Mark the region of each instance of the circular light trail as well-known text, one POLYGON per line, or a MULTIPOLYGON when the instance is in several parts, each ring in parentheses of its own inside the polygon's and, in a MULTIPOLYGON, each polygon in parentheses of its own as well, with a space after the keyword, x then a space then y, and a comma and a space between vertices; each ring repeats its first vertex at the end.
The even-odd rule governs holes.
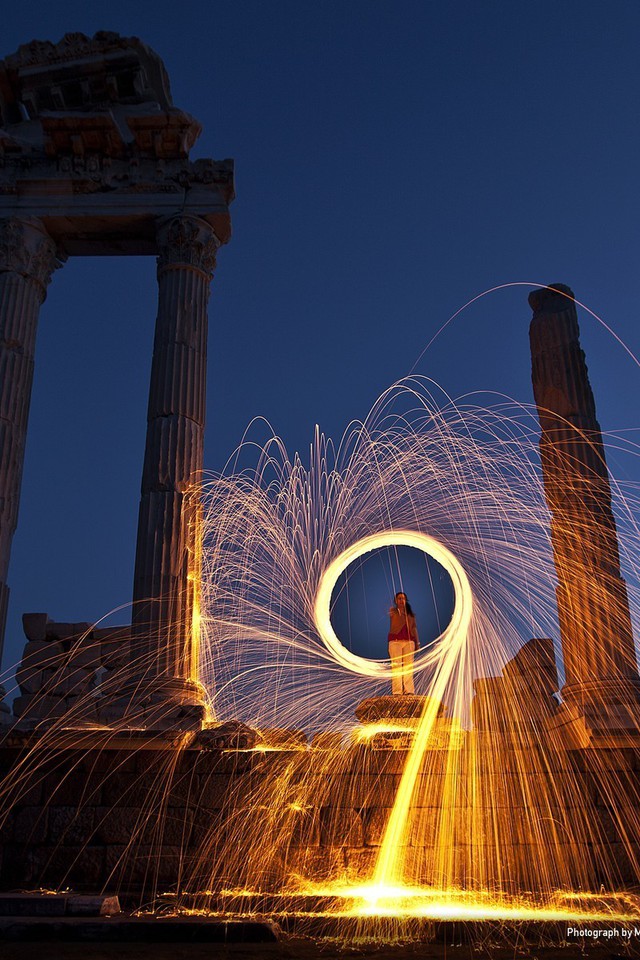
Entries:
POLYGON ((348 650, 340 641, 334 632, 330 617, 332 593, 338 578, 350 564, 361 556, 376 549, 391 546, 407 546, 417 548, 433 558, 447 571, 453 583, 455 599, 453 614, 450 623, 430 648, 431 655, 417 658, 413 670, 417 672, 433 664, 434 660, 443 650, 452 653, 464 643, 472 613, 473 601, 471 589, 466 573, 456 557, 441 543, 432 537, 414 530, 400 529, 373 534, 359 540, 337 557, 327 568, 321 578, 314 603, 314 619, 316 627, 325 645, 337 662, 348 669, 359 674, 380 679, 391 677, 390 660, 377 660, 361 657, 348 650))

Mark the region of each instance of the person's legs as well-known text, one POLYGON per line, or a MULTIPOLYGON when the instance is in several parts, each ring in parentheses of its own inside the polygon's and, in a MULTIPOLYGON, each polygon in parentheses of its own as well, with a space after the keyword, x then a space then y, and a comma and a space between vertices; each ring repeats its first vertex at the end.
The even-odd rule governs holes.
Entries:
POLYGON ((402 660, 401 659, 403 673, 402 678, 403 694, 414 694, 413 662, 414 656, 414 645, 412 641, 403 641, 402 660))
POLYGON ((403 692, 403 686, 402 667, 404 642, 390 640, 388 646, 391 663, 392 691, 392 695, 401 695, 403 692))

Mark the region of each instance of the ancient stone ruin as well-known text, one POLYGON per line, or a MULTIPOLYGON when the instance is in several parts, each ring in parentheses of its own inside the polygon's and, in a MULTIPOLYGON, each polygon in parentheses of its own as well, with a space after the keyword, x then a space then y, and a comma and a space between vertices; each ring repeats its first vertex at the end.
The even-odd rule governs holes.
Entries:
MULTIPOLYGON (((203 693, 196 678, 200 515, 196 484, 203 466, 207 301, 218 247, 229 240, 229 204, 233 198, 232 161, 188 160, 200 126, 171 102, 168 79, 160 59, 140 41, 103 33, 66 35, 59 44, 33 42, 0 63, 0 301, 1 445, 0 604, 6 614, 9 552, 17 515, 38 312, 54 271, 73 255, 156 255, 159 295, 135 569, 133 622, 121 629, 52 621, 44 614, 24 615, 27 642, 17 677, 20 691, 0 742, 1 887, 41 885, 114 890, 146 898, 167 887, 220 904, 223 888, 281 891, 282 878, 295 873, 318 879, 371 875, 425 698, 372 698, 359 705, 354 733, 320 732, 309 745, 300 731, 250 729, 237 721, 206 718, 203 693)), ((440 708, 424 755, 405 840, 407 870, 414 882, 477 884, 488 890, 595 889, 602 883, 623 886, 640 882, 640 847, 635 829, 640 808, 639 682, 625 584, 621 577, 605 454, 578 334, 575 305, 569 288, 557 285, 531 294, 533 382, 540 420, 544 484, 552 520, 565 683, 560 704, 553 641, 535 637, 494 677, 476 679, 470 731, 440 708)))
MULTIPOLYGON (((198 724, 204 714, 203 692, 197 684, 193 628, 198 578, 198 505, 188 493, 202 472, 206 379, 207 305, 218 249, 230 236, 229 204, 233 198, 233 162, 188 158, 202 127, 193 117, 173 105, 166 71, 159 57, 140 40, 102 31, 93 37, 68 33, 58 44, 34 41, 0 62, 0 350, 1 402, 0 654, 8 599, 7 575, 12 537, 16 527, 39 309, 54 271, 71 255, 156 255, 158 264, 158 302, 136 555, 129 663, 135 665, 117 700, 110 696, 109 714, 161 715, 164 722, 198 724)), ((53 651, 32 646, 45 641, 39 632, 26 652, 25 670, 31 671, 18 706, 21 718, 30 716, 35 674, 46 677, 53 651)))

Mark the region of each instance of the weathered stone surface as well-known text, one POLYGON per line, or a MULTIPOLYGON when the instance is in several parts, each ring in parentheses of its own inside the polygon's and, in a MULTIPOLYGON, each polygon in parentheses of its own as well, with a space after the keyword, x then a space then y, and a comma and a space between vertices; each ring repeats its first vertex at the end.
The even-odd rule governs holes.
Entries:
POLYGON ((59 718, 65 712, 66 708, 64 700, 56 697, 39 694, 25 694, 14 699, 13 710, 14 714, 17 718, 38 720, 59 718))
POLYGON ((391 812, 392 806, 372 806, 361 809, 361 817, 363 824, 363 840, 366 847, 377 847, 381 845, 391 812))
MULTIPOLYGON (((388 720, 419 720, 425 709, 427 698, 422 696, 407 695, 405 696, 384 696, 365 699, 357 707, 355 712, 358 720, 364 723, 371 723, 388 720)), ((444 708, 442 704, 438 715, 444 715, 444 708)))
POLYGON ((125 667, 130 659, 130 626, 94 628, 92 634, 97 653, 99 649, 100 664, 107 669, 116 670, 125 667))
POLYGON ((263 740, 261 733, 239 721, 234 720, 214 725, 209 725, 197 734, 197 743, 205 750, 236 749, 250 749, 263 740))
POLYGON ((35 858, 32 865, 35 875, 40 874, 46 882, 56 886, 61 883, 67 886, 72 885, 77 891, 94 890, 100 886, 101 878, 105 876, 105 851, 102 847, 84 846, 64 846, 56 845, 30 848, 30 853, 34 852, 35 858), (56 877, 62 877, 62 881, 56 881, 56 877))
POLYGON ((94 838, 104 845, 150 844, 155 840, 175 845, 181 843, 189 834, 190 813, 188 808, 174 808, 175 813, 163 812, 161 799, 154 804, 151 800, 146 806, 127 806, 119 805, 95 807, 94 838))
POLYGON ((12 713, 11 708, 4 698, 6 695, 6 688, 0 683, 0 725, 7 725, 11 723, 12 719, 12 713))
POLYGON ((49 619, 47 613, 25 613, 22 617, 23 629, 28 640, 33 641, 46 641, 47 625, 49 619))
POLYGON ((322 846, 331 846, 360 847, 364 846, 363 825, 359 811, 353 808, 323 807, 320 811, 320 842, 322 846))
POLYGON ((89 634, 82 642, 74 643, 71 647, 68 653, 68 665, 73 668, 79 669, 80 668, 96 672, 95 671, 101 667, 101 649, 100 644, 93 639, 89 634))
POLYGON ((573 292, 561 283, 530 293, 529 300, 533 313, 530 329, 533 386, 541 428, 540 445, 545 494, 552 516, 551 530, 558 583, 558 607, 565 674, 564 699, 604 726, 616 727, 615 718, 606 718, 607 701, 619 702, 622 689, 634 705, 636 729, 640 713, 640 684, 626 586, 621 576, 616 525, 611 504, 611 490, 600 426, 597 420, 594 398, 579 337, 579 330, 573 292))
POLYGON ((553 640, 547 638, 535 638, 524 644, 515 656, 504 667, 500 676, 474 679, 474 698, 472 702, 472 716, 474 731, 510 734, 514 737, 521 735, 528 749, 534 739, 549 738, 544 727, 544 734, 532 735, 532 729, 542 731, 541 724, 556 713, 559 705, 553 696, 558 686, 553 640))
POLYGON ((57 263, 56 245, 38 218, 19 219, 15 215, 17 208, 13 198, 11 214, 0 210, 0 385, 0 487, 2 491, 2 523, 0 529, 0 660, 2 652, 8 592, 6 584, 12 538, 16 527, 34 364, 35 335, 40 306, 46 295, 46 288, 57 263))
POLYGON ((16 680, 22 694, 35 694, 41 691, 46 685, 53 675, 54 671, 50 670, 35 669, 34 667, 27 667, 22 664, 16 672, 16 680))
POLYGON ((13 842, 36 843, 42 843, 47 839, 48 811, 46 807, 39 806, 35 807, 24 806, 16 812, 11 831, 13 842))
MULTIPOLYGON (((22 694, 32 695, 37 694, 51 696, 53 691, 47 688, 53 678, 63 665, 63 648, 59 643, 36 640, 26 642, 21 663, 16 673, 16 678, 22 694)), ((17 717, 21 715, 15 711, 15 704, 14 711, 17 717)), ((24 715, 26 707, 21 714, 24 715)))
MULTIPOLYGON (((158 234, 159 252, 158 265, 159 303, 150 389, 148 424, 135 566, 132 629, 134 659, 145 666, 144 684, 164 693, 167 701, 188 697, 194 705, 203 704, 203 693, 191 679, 196 673, 193 630, 193 612, 200 575, 198 546, 200 509, 194 487, 202 474, 206 375, 207 303, 219 239, 206 221, 182 215, 160 225, 158 234)), ((179 726, 204 719, 204 709, 197 718, 186 711, 174 718, 179 726)))
MULTIPOLYGON (((28 893, 0 893, 0 917, 38 918, 37 924, 3 925, 2 939, 12 939, 16 934, 19 939, 24 937, 26 931, 37 932, 43 935, 55 936, 61 932, 61 925, 53 918, 84 918, 113 917, 121 913, 118 896, 94 896, 71 894, 59 894, 44 891, 28 893), (43 927, 42 918, 52 918, 51 926, 47 928, 43 927)), ((81 940, 100 938, 101 930, 104 934, 104 927, 97 926, 90 934, 88 926, 85 922, 81 927, 75 925, 66 927, 67 935, 77 934, 81 940)))
MULTIPOLYGON (((202 703, 180 703, 181 699, 184 693, 184 687, 175 697, 163 696, 161 700, 156 706, 149 705, 144 708, 144 721, 143 725, 149 729, 166 730, 178 730, 199 732, 206 715, 206 706, 202 703)), ((191 695, 196 696, 197 685, 195 685, 191 695)), ((175 691, 175 687, 171 683, 171 688, 175 691)), ((187 690, 190 684, 187 680, 187 690)))
POLYGON ((52 698, 57 704, 51 706, 51 720, 58 718, 65 712, 72 709, 76 722, 96 720, 96 705, 87 696, 96 683, 96 667, 100 662, 100 648, 93 640, 87 624, 57 624, 50 620, 46 614, 33 614, 33 621, 26 622, 25 628, 30 634, 45 635, 45 640, 28 640, 25 646, 21 663, 16 673, 17 682, 23 695, 14 705, 15 715, 23 719, 38 720, 46 719, 45 707, 52 698))
POLYGON ((145 726, 145 711, 142 705, 136 706, 133 702, 132 693, 122 696, 104 696, 96 700, 96 707, 98 718, 102 723, 119 725, 122 721, 123 716, 127 717, 129 723, 133 726, 145 726))
POLYGON ((121 773, 117 771, 105 778, 102 788, 102 804, 116 806, 122 804, 129 806, 137 806, 143 808, 148 804, 153 803, 155 798, 162 797, 172 781, 169 770, 144 773, 121 773))
POLYGON ((76 807, 52 806, 49 812, 48 823, 48 839, 52 842, 71 846, 80 845, 89 841, 92 837, 95 821, 95 809, 89 806, 76 807))
POLYGON ((237 791, 241 792, 244 796, 251 795, 251 781, 249 777, 241 776, 231 779, 226 775, 213 773, 208 775, 201 775, 198 782, 185 781, 174 786, 173 791, 174 795, 186 802, 202 806, 206 810, 220 810, 228 806, 237 791))
POLYGON ((377 851, 369 849, 363 849, 349 848, 345 854, 346 878, 353 883, 362 882, 370 879, 374 872, 377 858, 377 851))
POLYGON ((305 732, 301 730, 290 728, 266 728, 259 731, 262 743, 268 747, 294 749, 300 747, 305 747, 307 743, 307 738, 305 732))
POLYGON ((42 802, 61 808, 76 809, 80 803, 90 809, 101 802, 104 778, 87 777, 87 771, 80 766, 71 770, 55 771, 47 774, 42 781, 42 802))
MULTIPOLYGON (((359 774, 340 764, 329 773, 315 771, 312 751, 277 751, 258 757, 259 766, 220 768, 220 754, 191 747, 176 755, 157 741, 157 749, 65 751, 35 766, 32 775, 41 793, 32 793, 26 780, 14 796, 14 815, 5 823, 1 838, 5 850, 0 879, 1 884, 82 883, 81 870, 101 871, 124 889, 142 891, 148 883, 174 884, 177 876, 197 886, 245 883, 252 860, 237 853, 253 849, 258 835, 265 851, 258 875, 267 887, 292 870, 315 879, 370 875, 395 797, 399 776, 386 774, 387 786, 376 791, 374 773, 365 774, 358 791, 359 774), (79 853, 83 847, 97 852, 84 861, 79 853), (334 804, 336 797, 350 798, 352 806, 334 804)), ((443 772, 421 775, 403 846, 404 869, 419 882, 434 882, 446 859, 448 875, 527 890, 536 889, 541 868, 550 882, 567 889, 611 875, 629 878, 637 852, 631 840, 639 802, 637 751, 611 751, 612 770, 606 770, 606 755, 592 749, 575 755, 562 752, 563 769, 530 774, 520 771, 514 759, 489 775, 462 763, 451 790, 442 796, 443 772), (576 808, 566 808, 565 793, 574 795, 576 808), (438 854, 438 839, 445 839, 446 856, 438 854)), ((21 747, 0 749, 0 766, 17 762, 21 747)), ((256 754, 239 752, 238 756, 256 762, 256 754)))
MULTIPOLYGON (((201 131, 197 120, 172 105, 167 76, 160 58, 136 38, 124 38, 106 31, 91 37, 68 33, 58 44, 35 41, 0 62, 0 137, 3 157, 0 172, 0 440, 4 506, 0 542, 0 656, 8 598, 7 573, 11 540, 16 523, 33 367, 33 352, 38 312, 54 269, 65 255, 158 254, 160 301, 152 377, 135 584, 134 630, 143 669, 150 671, 150 683, 164 677, 167 700, 180 688, 195 706, 202 703, 202 691, 191 679, 198 671, 191 649, 194 603, 197 599, 199 505, 189 491, 201 478, 204 417, 208 290, 218 247, 230 238, 229 205, 234 196, 232 161, 189 160, 189 151, 201 131), (141 605, 151 596, 158 605, 148 619, 141 605), (141 649, 147 618, 147 648, 141 649)), ((52 628, 44 615, 30 615, 24 624, 30 639, 43 641, 52 628)), ((89 624, 57 624, 57 635, 69 649, 89 624)), ((187 709, 165 721, 190 729, 203 720, 204 712, 187 709)), ((96 667, 85 646, 78 654, 77 666, 96 667)), ((124 666, 122 658, 106 658, 108 668, 124 666)), ((150 712, 145 723, 156 723, 157 712, 150 712)))
POLYGON ((86 622, 79 623, 57 622, 48 619, 46 629, 46 640, 64 641, 64 649, 68 651, 71 643, 80 641, 87 636, 88 639, 91 629, 91 625, 86 622))
POLYGON ((321 845, 321 815, 317 808, 309 804, 303 807, 293 809, 286 825, 285 836, 288 837, 288 842, 291 847, 300 847, 307 849, 321 845))
POLYGON ((64 656, 64 651, 62 646, 59 642, 45 640, 41 641, 33 640, 29 640, 25 645, 23 652, 22 663, 26 666, 34 666, 40 669, 46 668, 57 669, 60 665, 64 656))
POLYGON ((66 666, 55 672, 47 684, 46 691, 47 695, 58 695, 63 697, 72 696, 81 696, 87 693, 91 688, 95 680, 95 672, 80 668, 76 669, 70 666, 66 666))

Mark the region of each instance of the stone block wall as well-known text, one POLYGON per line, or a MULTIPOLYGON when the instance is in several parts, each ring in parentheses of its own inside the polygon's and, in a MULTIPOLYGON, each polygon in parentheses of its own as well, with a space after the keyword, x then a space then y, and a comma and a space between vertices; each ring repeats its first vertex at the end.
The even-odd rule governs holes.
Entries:
POLYGON ((116 683, 121 686, 129 660, 130 627, 110 627, 102 628, 86 623, 68 623, 54 622, 44 613, 32 613, 23 615, 23 625, 27 642, 16 675, 20 693, 13 702, 13 715, 24 725, 35 725, 42 720, 55 720, 65 717, 86 722, 109 721, 113 697, 105 699, 103 693, 116 683))
MULTIPOLYGON (((14 732, 0 749, 1 888, 70 886, 79 891, 105 890, 144 899, 169 889, 194 893, 201 890, 240 889, 277 892, 295 887, 297 876, 313 882, 366 880, 373 872, 406 759, 404 750, 376 750, 368 745, 345 744, 342 749, 286 748, 223 749, 194 739, 181 748, 176 740, 142 737, 132 743, 55 744, 14 732)), ((444 750, 426 753, 402 842, 405 877, 421 884, 450 883, 512 892, 629 887, 640 882, 640 749, 572 751, 555 757, 506 745, 490 759, 486 749, 480 762, 476 744, 468 743, 454 760, 444 750)))

